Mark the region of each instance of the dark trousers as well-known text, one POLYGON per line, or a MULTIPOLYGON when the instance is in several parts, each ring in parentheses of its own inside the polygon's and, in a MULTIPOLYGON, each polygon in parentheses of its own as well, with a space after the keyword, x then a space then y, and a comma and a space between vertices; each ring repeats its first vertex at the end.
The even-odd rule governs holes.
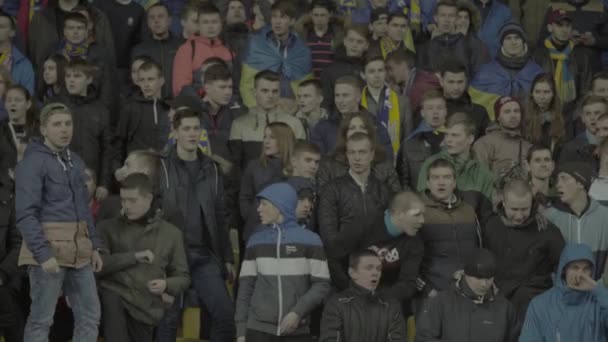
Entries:
MULTIPOLYGON (((236 329, 234 321, 234 304, 225 285, 225 280, 221 265, 216 257, 212 255, 208 249, 204 249, 201 251, 188 251, 188 260, 189 262, 192 287, 196 292, 200 302, 208 312, 211 318, 210 327, 211 325, 209 342, 219 342, 232 341, 235 339, 236 329)), ((156 338, 158 342, 174 342, 176 334, 178 322, 181 315, 181 309, 176 300, 176 304, 164 314, 165 316, 157 328, 156 338)))
POLYGON ((154 327, 138 321, 131 317, 124 307, 122 298, 115 292, 107 290, 101 290, 102 315, 104 335, 105 341, 118 342, 153 342, 154 336, 153 331, 154 327))
POLYGON ((254 330, 248 329, 246 335, 246 342, 312 342, 310 335, 285 336, 277 336, 254 330))
POLYGON ((17 295, 17 292, 9 286, 0 286, 0 335, 4 336, 6 342, 19 342, 23 341, 24 327, 25 322, 24 318, 17 295))

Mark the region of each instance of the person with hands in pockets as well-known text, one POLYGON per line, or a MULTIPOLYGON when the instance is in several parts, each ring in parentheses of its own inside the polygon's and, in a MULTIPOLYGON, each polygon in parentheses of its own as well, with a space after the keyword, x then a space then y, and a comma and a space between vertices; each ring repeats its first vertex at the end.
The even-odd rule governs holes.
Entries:
POLYGON ((95 227, 88 203, 88 195, 85 183, 85 165, 82 159, 69 149, 73 133, 72 113, 64 104, 52 103, 44 107, 40 115, 40 131, 43 138, 33 139, 28 145, 23 159, 18 165, 15 173, 16 195, 16 224, 24 240, 19 257, 19 265, 27 265, 31 289, 31 307, 25 330, 24 340, 30 342, 47 341, 58 297, 62 290, 69 299, 74 313, 75 324, 73 340, 81 342, 97 342, 100 308, 94 273, 101 271, 103 263, 97 250, 102 245, 97 239, 95 227))
POLYGON ((235 318, 237 329, 237 342, 308 342, 312 341, 309 331, 309 313, 324 300, 330 289, 330 277, 322 242, 317 234, 297 224, 296 217, 296 210, 298 199, 296 191, 292 186, 286 183, 275 183, 262 190, 257 197, 259 204, 257 209, 262 225, 248 240, 244 258, 241 268, 235 318))

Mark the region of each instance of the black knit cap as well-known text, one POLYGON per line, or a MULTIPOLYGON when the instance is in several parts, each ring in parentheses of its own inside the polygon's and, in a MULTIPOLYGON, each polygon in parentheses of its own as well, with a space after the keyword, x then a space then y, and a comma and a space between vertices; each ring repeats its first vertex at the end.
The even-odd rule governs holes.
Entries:
POLYGON ((486 279, 493 278, 496 273, 496 260, 492 253, 485 249, 478 249, 470 255, 465 261, 464 273, 469 276, 482 279, 486 279))
POLYGON ((563 172, 573 177, 577 181, 582 184, 585 190, 589 190, 594 178, 594 173, 591 167, 587 163, 577 162, 567 162, 560 166, 557 173, 558 175, 563 172))

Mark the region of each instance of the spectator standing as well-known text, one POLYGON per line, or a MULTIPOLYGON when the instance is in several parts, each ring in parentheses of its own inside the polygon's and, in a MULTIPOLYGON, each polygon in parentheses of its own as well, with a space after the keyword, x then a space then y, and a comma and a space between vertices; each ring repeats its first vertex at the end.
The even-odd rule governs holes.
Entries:
POLYGON ((34 137, 40 135, 39 130, 39 114, 28 92, 23 86, 17 85, 12 85, 7 88, 6 95, 6 105, 8 113, 8 119, 0 123, 0 139, 2 139, 2 155, 1 160, 2 172, 9 170, 14 170, 19 160, 19 154, 23 155, 23 150, 28 141, 34 137))
POLYGON ((501 48, 501 42, 496 40, 501 36, 501 28, 508 23, 517 21, 513 20, 511 8, 506 6, 503 1, 497 0, 473 0, 473 2, 478 9, 481 15, 481 26, 477 34, 479 38, 488 48, 491 57, 494 58, 496 57, 501 48))
POLYGON ((73 128, 71 111, 63 104, 49 104, 43 108, 40 118, 43 139, 35 139, 29 143, 24 158, 19 164, 16 173, 16 223, 24 239, 19 258, 19 265, 29 265, 31 308, 25 330, 24 340, 34 342, 47 340, 57 300, 62 290, 70 298, 75 321, 74 340, 93 342, 97 340, 100 315, 100 306, 93 272, 99 272, 102 268, 102 260, 97 249, 101 247, 88 205, 86 187, 84 183, 84 161, 69 150, 73 128))
POLYGON ((241 342, 284 341, 293 342, 310 340, 308 322, 308 314, 325 299, 330 289, 330 278, 322 242, 318 235, 296 224, 297 193, 292 187, 285 183, 278 183, 269 186, 258 194, 259 203, 258 210, 262 226, 251 238, 248 242, 239 278, 240 283, 236 307, 237 341, 241 342))
POLYGON ((535 200, 542 208, 548 207, 557 196, 557 194, 551 180, 555 167, 555 163, 552 157, 551 150, 546 147, 538 145, 533 145, 528 151, 525 168, 526 168, 529 176, 529 183, 533 193, 535 200))
POLYGON ((2 65, 8 69, 14 83, 23 85, 27 89, 30 94, 34 94, 35 80, 34 70, 32 64, 24 54, 13 44, 12 39, 15 35, 16 31, 16 24, 13 18, 0 10, 0 65, 2 65))
POLYGON ((406 50, 415 52, 415 47, 413 43, 412 36, 409 25, 409 19, 406 14, 399 12, 394 12, 389 14, 387 21, 387 31, 386 35, 375 42, 370 47, 370 51, 367 55, 374 56, 380 56, 385 59, 391 52, 399 50, 406 50))
POLYGON ((332 296, 326 305, 323 312, 320 342, 327 342, 343 339, 354 342, 360 341, 373 342, 378 342, 390 340, 405 340, 407 335, 405 321, 396 300, 385 295, 375 292, 383 274, 383 265, 382 260, 375 251, 367 250, 351 254, 349 264, 349 276, 351 280, 348 289, 332 296))
POLYGON ((322 85, 319 80, 306 80, 299 84, 297 92, 297 101, 298 109, 294 116, 302 121, 302 125, 306 133, 306 138, 310 139, 312 131, 316 124, 322 120, 327 119, 328 115, 327 110, 321 106, 323 100, 322 85))
POLYGON ((65 90, 65 67, 67 63, 67 59, 62 55, 58 54, 54 54, 47 58, 44 62, 41 68, 38 69, 39 75, 37 82, 36 93, 36 97, 40 103, 49 102, 65 90))
MULTIPOLYGON (((394 91, 401 95, 408 95, 417 71, 415 54, 413 52, 405 50, 397 50, 387 55, 385 60, 387 73, 387 82, 394 91)), ((409 106, 412 110, 416 109, 411 105, 409 106)))
POLYGON ((169 10, 165 4, 158 3, 151 6, 146 13, 147 26, 151 33, 151 38, 143 41, 131 49, 131 63, 139 56, 148 56, 162 67, 164 79, 168 81, 163 85, 162 98, 169 98, 173 94, 172 90, 173 70, 174 60, 178 49, 183 43, 182 39, 172 34, 169 29, 172 21, 169 10))

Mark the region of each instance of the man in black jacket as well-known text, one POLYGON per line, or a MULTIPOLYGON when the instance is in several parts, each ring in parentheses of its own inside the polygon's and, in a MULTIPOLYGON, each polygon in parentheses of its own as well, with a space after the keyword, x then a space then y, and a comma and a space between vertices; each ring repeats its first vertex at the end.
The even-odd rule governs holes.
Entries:
POLYGON ((169 10, 165 4, 158 2, 147 9, 147 24, 151 34, 151 39, 145 40, 134 47, 131 52, 131 61, 140 56, 148 56, 162 67, 164 79, 169 81, 165 82, 162 88, 162 97, 165 98, 172 96, 171 82, 173 69, 173 64, 176 52, 180 45, 183 44, 183 39, 172 35, 169 30, 172 20, 169 10))
POLYGON ((74 123, 74 133, 70 147, 83 158, 87 167, 92 169, 99 176, 96 180, 98 185, 95 196, 98 201, 102 201, 108 194, 112 180, 111 165, 113 155, 112 142, 112 135, 110 126, 109 111, 100 101, 95 99, 95 91, 91 86, 95 72, 95 67, 86 61, 80 60, 73 60, 67 66, 65 72, 65 84, 68 94, 58 98, 57 102, 65 104, 72 112, 74 123))
POLYGON ((6 172, 6 170, 1 170, 2 174, 0 177, 0 304, 0 331, 2 331, 7 342, 20 342, 23 340, 24 318, 18 299, 17 294, 20 288, 20 280, 22 276, 17 263, 22 240, 21 236, 15 225, 14 192, 14 188, 13 183, 6 172))
MULTIPOLYGON (((210 342, 220 342, 233 340, 235 336, 234 306, 225 284, 226 280, 232 281, 234 277, 232 250, 226 225, 226 212, 224 204, 224 190, 221 171, 217 165, 200 151, 198 143, 201 131, 201 123, 199 113, 191 110, 180 110, 174 115, 173 124, 177 143, 166 151, 167 176, 160 179, 166 181, 161 184, 163 210, 180 212, 186 222, 180 227, 184 233, 186 249, 192 282, 192 286, 211 316, 211 325, 210 342)), ((157 332, 158 341, 175 341, 176 326, 179 309, 175 308, 165 318, 157 332)))
POLYGON ((371 165, 374 158, 374 148, 367 134, 358 132, 349 137, 346 144, 346 153, 349 165, 349 173, 322 187, 319 205, 319 222, 320 234, 326 249, 328 264, 333 284, 340 290, 347 289, 349 281, 347 271, 348 255, 356 250, 362 240, 371 230, 375 229, 374 218, 382 214, 387 207, 390 199, 390 190, 371 173, 371 165))
POLYGON ((383 269, 382 259, 373 250, 363 250, 350 256, 349 265, 350 287, 346 290, 333 296, 325 306, 322 321, 320 342, 346 341, 351 342, 372 342, 403 341, 407 340, 405 321, 396 300, 375 291, 380 281, 383 269))
POLYGON ((548 222, 539 214, 529 185, 524 180, 515 180, 506 184, 502 192, 502 201, 498 207, 498 212, 487 221, 483 228, 483 238, 484 244, 495 256, 497 260, 497 273, 495 277, 495 283, 501 294, 507 298, 513 304, 519 319, 523 322, 528 305, 533 298, 551 287, 553 283, 551 277, 552 272, 555 272, 564 244, 564 240, 559 230, 552 224, 548 222))
POLYGON ((503 297, 494 293, 493 281, 497 266, 494 256, 488 251, 484 249, 478 249, 466 261, 463 275, 453 287, 440 293, 429 301, 417 319, 416 342, 444 341, 449 342, 478 341, 491 341, 516 342, 518 334, 515 311, 510 303, 503 297))

